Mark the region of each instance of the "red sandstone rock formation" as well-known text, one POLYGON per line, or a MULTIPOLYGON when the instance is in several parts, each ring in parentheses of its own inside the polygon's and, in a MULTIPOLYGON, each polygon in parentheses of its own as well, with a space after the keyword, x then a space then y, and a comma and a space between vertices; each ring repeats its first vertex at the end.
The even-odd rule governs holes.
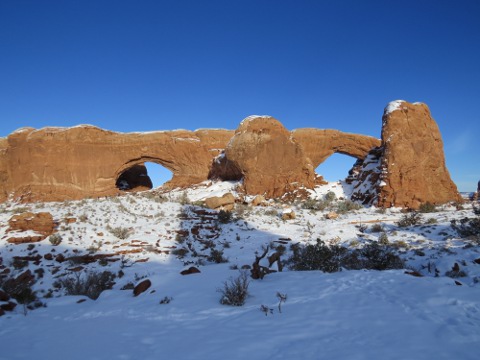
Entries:
MULTIPOLYGON (((301 129, 289 132, 274 118, 266 116, 253 116, 244 120, 236 131, 221 130, 173 131, 123 134, 104 130, 88 125, 69 128, 46 128, 38 130, 31 128, 23 128, 0 140, 0 202, 11 196, 24 201, 52 201, 114 195, 126 191, 136 191, 151 188, 151 182, 143 164, 148 161, 160 164, 172 171, 173 177, 167 186, 174 187, 189 186, 211 178, 226 180, 244 179, 244 186, 247 193, 277 197, 301 187, 312 188, 316 182, 314 169, 336 151, 363 160, 371 148, 381 146, 380 140, 367 136, 344 133, 335 130, 301 129)), ((390 178, 389 185, 382 190, 382 200, 377 203, 388 205, 390 201, 401 207, 403 199, 412 195, 401 195, 403 186, 418 191, 416 203, 433 196, 423 196, 437 185, 413 187, 410 183, 420 184, 420 178, 433 180, 434 174, 441 178, 445 171, 443 155, 429 158, 422 154, 433 152, 438 155, 441 148, 441 139, 437 129, 427 121, 422 135, 417 138, 428 138, 428 131, 438 134, 425 143, 437 145, 422 147, 422 141, 407 143, 412 137, 412 127, 405 126, 402 116, 411 119, 413 115, 422 118, 416 104, 407 115, 396 115, 396 111, 387 114, 383 137, 398 134, 385 148, 389 149, 381 159, 390 165, 397 161, 405 146, 414 148, 417 159, 422 159, 423 168, 416 176, 407 166, 389 169, 394 174, 390 178), (438 163, 444 164, 436 169, 438 163)), ((448 191, 435 198, 437 202, 451 197, 448 191)), ((440 189, 449 188, 449 176, 447 182, 441 184, 440 189)))
POLYGON ((364 162, 356 176, 354 198, 364 199, 366 203, 371 203, 384 207, 398 206, 416 209, 423 203, 441 204, 450 201, 461 201, 461 197, 446 168, 443 150, 443 144, 439 129, 431 115, 427 105, 420 103, 411 104, 404 101, 395 101, 390 103, 384 111, 382 131, 382 147, 372 151, 364 162))
POLYGON ((23 128, 0 140, 0 182, 1 186, 0 201, 4 201, 11 195, 24 201, 54 201, 113 195, 119 193, 116 183, 124 171, 148 161, 160 164, 172 171, 173 177, 169 183, 171 187, 192 185, 207 179, 213 158, 219 154, 233 135, 233 131, 221 130, 204 130, 190 131, 182 130, 162 132, 124 134, 104 130, 91 126, 79 126, 71 128, 46 128, 38 130, 31 128, 23 128))
POLYGON ((301 186, 313 189, 314 183, 314 169, 310 161, 305 155, 302 147, 290 136, 290 132, 277 120, 272 117, 264 116, 252 116, 243 120, 227 147, 225 153, 228 160, 233 162, 242 172, 244 188, 248 194, 260 194, 270 197, 280 197, 286 192, 301 186))

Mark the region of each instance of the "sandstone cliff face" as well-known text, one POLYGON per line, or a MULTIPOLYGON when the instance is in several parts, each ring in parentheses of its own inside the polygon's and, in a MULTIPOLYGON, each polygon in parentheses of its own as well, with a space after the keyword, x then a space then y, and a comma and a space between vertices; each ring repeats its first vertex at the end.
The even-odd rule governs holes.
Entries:
POLYGON ((374 152, 370 154, 372 160, 359 171, 355 184, 356 190, 353 196, 359 199, 363 196, 367 203, 373 203, 379 206, 386 207, 396 206, 416 209, 423 203, 441 204, 450 201, 461 201, 461 197, 446 168, 442 140, 438 126, 431 116, 429 109, 425 104, 417 103, 411 104, 404 101, 396 101, 390 103, 384 111, 382 129, 382 144, 379 155, 377 149, 376 166, 374 152), (367 191, 369 195, 364 197, 367 191))
POLYGON ((301 186, 313 189, 315 176, 314 169, 311 162, 306 156, 301 146, 291 137, 290 133, 278 120, 268 116, 252 116, 243 120, 226 148, 225 154, 228 160, 233 162, 243 175, 243 183, 245 190, 248 194, 261 194, 267 197, 278 197, 301 186))

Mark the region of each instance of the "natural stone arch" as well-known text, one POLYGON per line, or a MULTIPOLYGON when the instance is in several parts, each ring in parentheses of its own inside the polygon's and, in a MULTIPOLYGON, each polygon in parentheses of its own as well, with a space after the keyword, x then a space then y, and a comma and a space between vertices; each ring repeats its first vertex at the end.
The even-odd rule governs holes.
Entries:
POLYGON ((311 128, 294 129, 291 133, 292 138, 300 144, 303 148, 307 157, 311 160, 312 164, 315 169, 329 157, 335 153, 351 156, 357 159, 364 159, 370 150, 375 147, 380 146, 382 140, 369 136, 342 132, 337 130, 325 129, 326 130, 311 128))

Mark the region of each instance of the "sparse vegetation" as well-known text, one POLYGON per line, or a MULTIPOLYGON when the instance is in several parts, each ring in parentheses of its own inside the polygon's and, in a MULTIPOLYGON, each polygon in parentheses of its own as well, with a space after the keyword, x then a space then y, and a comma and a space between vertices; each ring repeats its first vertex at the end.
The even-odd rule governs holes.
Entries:
POLYGON ((62 242, 62 238, 60 234, 56 233, 57 234, 51 234, 53 235, 49 236, 49 241, 53 246, 57 246, 62 242))
POLYGON ((67 295, 83 295, 95 300, 99 297, 101 293, 105 290, 111 289, 114 284, 115 274, 108 271, 98 272, 92 272, 94 271, 83 274, 79 272, 72 275, 62 278, 57 281, 57 287, 60 287, 64 289, 67 295))
POLYGON ((232 215, 231 211, 225 210, 220 210, 218 213, 218 221, 223 224, 226 224, 231 222, 233 218, 232 215))
POLYGON ((212 248, 208 257, 208 261, 216 263, 224 263, 228 262, 228 259, 224 257, 224 253, 223 250, 219 250, 212 248))
POLYGON ((131 233, 130 229, 123 227, 114 227, 116 228, 107 227, 107 230, 113 235, 119 239, 123 240, 127 239, 130 235, 131 233))
POLYGON ((411 213, 403 215, 399 221, 398 220, 397 225, 400 227, 408 227, 418 225, 420 224, 423 218, 421 214, 417 212, 411 212, 411 213))
POLYGON ((362 205, 351 201, 352 200, 345 200, 338 202, 336 205, 335 211, 339 214, 344 214, 350 211, 362 209, 362 205))
POLYGON ((302 271, 303 270, 320 270, 326 272, 336 272, 341 270, 341 268, 352 269, 366 269, 377 270, 398 269, 403 268, 404 262, 393 250, 391 247, 374 243, 365 245, 362 249, 349 250, 339 245, 326 245, 324 241, 317 239, 316 244, 311 244, 304 246, 297 244, 292 247, 293 255, 289 258, 287 262, 292 270, 302 271))
POLYGON ((435 205, 430 203, 431 202, 427 202, 422 204, 421 204, 419 208, 419 212, 422 213, 429 213, 436 212, 437 210, 435 205))
POLYGON ((379 223, 376 223, 372 225, 370 231, 373 233, 383 232, 384 231, 383 226, 383 225, 379 223))
POLYGON ((480 215, 475 218, 468 218, 466 217, 459 220, 451 220, 451 225, 452 229, 456 231, 458 235, 464 238, 470 237, 477 242, 480 242, 480 215))

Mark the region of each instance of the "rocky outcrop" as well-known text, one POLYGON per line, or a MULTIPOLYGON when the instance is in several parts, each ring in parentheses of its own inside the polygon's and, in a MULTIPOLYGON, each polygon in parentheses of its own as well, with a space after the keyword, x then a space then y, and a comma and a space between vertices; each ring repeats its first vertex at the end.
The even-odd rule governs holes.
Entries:
POLYGON ((24 213, 12 216, 9 220, 9 227, 7 232, 16 232, 16 235, 11 237, 6 241, 17 244, 22 243, 28 243, 41 241, 53 233, 56 225, 51 214, 47 212, 34 213, 30 212, 24 213), (22 232, 31 231, 35 234, 28 233, 23 235, 22 232))
POLYGON ((291 136, 290 132, 277 120, 272 117, 264 116, 252 116, 243 120, 226 148, 225 154, 228 160, 233 162, 243 175, 243 184, 247 194, 261 194, 267 197, 279 197, 287 192, 299 187, 313 188, 315 175, 314 169, 311 162, 304 153, 303 149, 291 136))
POLYGON ((386 207, 396 206, 416 209, 423 203, 441 204, 451 201, 461 201, 461 197, 446 168, 443 147, 443 143, 439 129, 426 104, 418 103, 411 104, 400 100, 390 103, 385 109, 383 118, 381 147, 372 150, 362 164, 357 163, 352 175, 354 188, 353 198, 361 200, 365 203, 386 207))

